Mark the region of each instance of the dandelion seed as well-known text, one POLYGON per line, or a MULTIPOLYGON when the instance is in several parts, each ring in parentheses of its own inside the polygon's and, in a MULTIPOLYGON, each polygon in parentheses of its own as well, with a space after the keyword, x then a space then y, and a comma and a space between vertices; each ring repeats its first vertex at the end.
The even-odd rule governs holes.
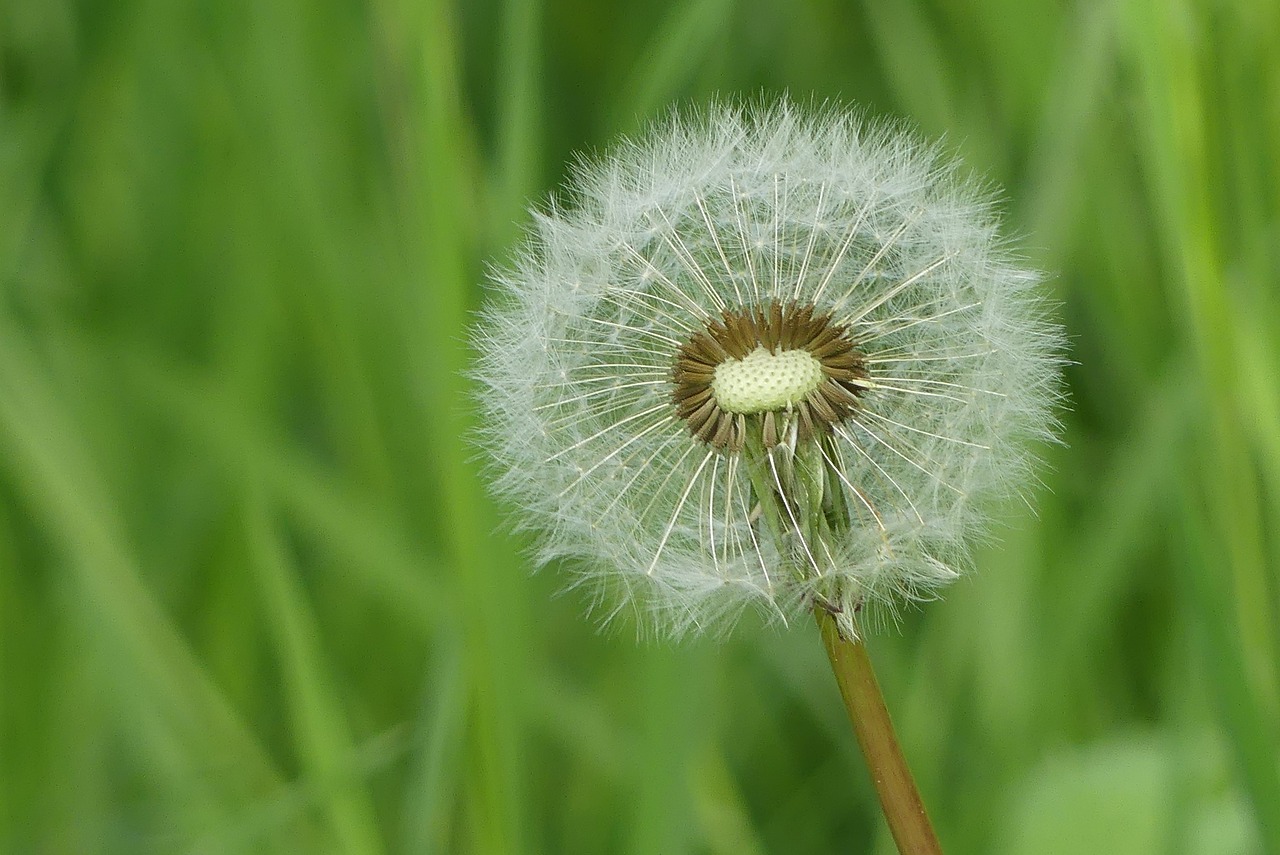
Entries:
POLYGON ((787 621, 820 603, 852 638, 855 613, 932 595, 966 568, 969 545, 982 528, 981 502, 1019 489, 1028 476, 1027 440, 1051 438, 1062 334, 1045 316, 1037 274, 1021 268, 1004 247, 988 195, 932 148, 894 127, 864 124, 834 109, 807 112, 785 102, 759 111, 721 105, 697 116, 678 116, 577 171, 563 203, 542 214, 510 269, 494 274, 497 292, 478 329, 487 435, 499 491, 521 509, 520 524, 538 533, 540 562, 563 558, 602 601, 625 596, 667 635, 727 626, 748 606, 787 621))

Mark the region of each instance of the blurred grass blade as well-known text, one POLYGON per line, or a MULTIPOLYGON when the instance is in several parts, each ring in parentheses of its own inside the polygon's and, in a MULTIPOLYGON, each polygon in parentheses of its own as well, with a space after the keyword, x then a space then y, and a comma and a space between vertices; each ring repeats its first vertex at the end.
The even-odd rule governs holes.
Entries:
POLYGON ((637 855, 660 852, 669 855, 696 851, 693 823, 696 817, 691 797, 690 758, 698 756, 704 749, 705 739, 707 668, 711 661, 705 647, 700 651, 642 649, 637 709, 641 717, 640 731, 633 762, 636 774, 636 788, 631 801, 631 835, 627 851, 637 855))
POLYGON ((930 132, 955 130, 966 126, 958 119, 957 112, 963 108, 953 84, 960 77, 953 72, 947 52, 947 42, 936 31, 921 3, 879 2, 872 0, 865 7, 885 77, 890 83, 903 110, 925 126, 930 132))
POLYGON ((638 59, 628 75, 610 116, 609 130, 614 133, 632 131, 640 123, 652 118, 659 108, 675 99, 687 85, 712 48, 729 27, 729 19, 735 7, 735 0, 693 0, 667 7, 667 17, 649 42, 641 51, 638 59))
POLYGON ((526 851, 523 738, 525 659, 530 641, 524 615, 522 572, 491 537, 498 523, 469 461, 474 452, 468 441, 474 429, 469 401, 472 391, 466 377, 472 354, 465 342, 474 290, 474 235, 466 231, 459 212, 474 209, 477 183, 466 155, 466 121, 453 6, 438 0, 428 4, 418 45, 425 72, 417 110, 422 124, 416 129, 421 148, 421 182, 414 184, 415 209, 421 213, 423 267, 432 289, 416 296, 414 322, 403 331, 411 369, 432 392, 435 405, 424 409, 424 433, 436 471, 435 498, 449 516, 442 534, 460 584, 460 612, 471 690, 469 701, 473 759, 466 765, 473 850, 501 855, 526 851))
POLYGON ((271 498, 287 507, 294 518, 319 541, 340 552, 353 571, 349 575, 350 583, 367 587, 388 609, 405 617, 424 637, 450 619, 450 593, 440 582, 446 575, 432 570, 431 562, 423 558, 424 549, 407 542, 369 508, 369 501, 345 491, 339 483, 288 443, 268 439, 236 406, 234 395, 210 383, 179 377, 157 361, 137 359, 122 353, 123 376, 185 436, 193 438, 219 460, 233 485, 265 485, 271 498))
POLYGON ((118 704, 123 720, 137 728, 133 736, 150 745, 158 765, 211 776, 225 802, 208 807, 215 815, 279 784, 280 774, 145 586, 117 519, 117 511, 81 437, 81 429, 61 406, 18 330, 5 321, 0 324, 0 459, 33 511, 56 538, 55 543, 74 569, 80 609, 76 612, 96 646, 95 664, 103 667, 113 704, 118 704))
POLYGON ((1184 382, 1186 368, 1174 365, 1141 408, 1138 421, 1111 457, 1112 469, 1097 476, 1097 502, 1084 517, 1082 526, 1091 536, 1071 538, 1054 576, 1069 579, 1072 608, 1068 611, 1049 610, 1051 625, 1043 628, 1042 637, 1046 640, 1049 664, 1042 676, 1047 686, 1072 685, 1071 675, 1079 675, 1100 651, 1094 644, 1105 636, 1105 627, 1115 619, 1124 586, 1130 583, 1125 569, 1153 539, 1156 526, 1178 510, 1166 503, 1176 492, 1180 474, 1168 461, 1182 459, 1190 438, 1189 426, 1199 403, 1192 387, 1184 382))
POLYGON ((689 767, 695 812, 708 851, 714 855, 765 855, 767 849, 753 825, 752 812, 721 751, 708 745, 698 762, 689 767))
POLYGON ((356 752, 333 678, 325 664, 326 656, 320 641, 321 630, 261 499, 251 497, 246 503, 246 538, 260 586, 264 614, 271 627, 285 681, 285 696, 292 724, 292 735, 306 775, 325 787, 319 799, 327 814, 340 850, 350 855, 376 855, 384 851, 377 829, 372 800, 366 785, 351 774, 356 752))
POLYGON ((543 9, 542 0, 504 0, 502 7, 501 37, 496 75, 498 94, 497 158, 499 173, 491 207, 491 244, 496 247, 505 246, 515 234, 518 219, 539 187, 538 174, 542 160, 543 107, 545 96, 541 72, 543 61, 541 44, 543 9))
POLYGON ((466 702, 468 695, 463 657, 454 644, 447 643, 437 648, 430 661, 427 678, 415 723, 413 760, 402 803, 403 844, 400 850, 407 855, 431 855, 454 852, 452 818, 460 794, 458 783, 461 776, 459 767, 466 739, 466 702))
POLYGON ((1241 783, 1252 804, 1260 836, 1267 853, 1280 853, 1280 738, 1275 723, 1252 692, 1238 633, 1234 630, 1234 610, 1229 587, 1223 584, 1219 569, 1225 559, 1215 532, 1210 527, 1211 516, 1192 500, 1197 491, 1189 486, 1182 492, 1181 538, 1175 535, 1172 552, 1181 558, 1176 562, 1175 573, 1194 624, 1199 628, 1203 661, 1202 673, 1210 688, 1210 697, 1216 702, 1217 713, 1240 775, 1241 783))
MULTIPOLYGON (((1071 230, 1080 224, 1079 212, 1086 203, 1091 188, 1078 179, 1084 151, 1096 135, 1100 116, 1095 104, 1113 82, 1115 13, 1110 4, 1098 4, 1073 10, 1083 20, 1064 34, 1068 42, 1042 106, 1031 149, 1027 198, 1020 200, 1037 244, 1065 250, 1071 245, 1071 230)), ((1042 260, 1054 270, 1064 261, 1056 256, 1042 260)))

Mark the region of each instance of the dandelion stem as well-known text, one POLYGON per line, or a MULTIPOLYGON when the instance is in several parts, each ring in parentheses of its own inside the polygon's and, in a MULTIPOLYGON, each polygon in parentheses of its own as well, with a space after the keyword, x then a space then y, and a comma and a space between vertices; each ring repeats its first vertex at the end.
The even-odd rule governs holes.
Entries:
POLYGON ((942 851, 898 742, 865 646, 860 640, 849 640, 842 635, 832 614, 824 608, 816 607, 815 614, 824 645, 893 838, 901 855, 941 855, 942 851))

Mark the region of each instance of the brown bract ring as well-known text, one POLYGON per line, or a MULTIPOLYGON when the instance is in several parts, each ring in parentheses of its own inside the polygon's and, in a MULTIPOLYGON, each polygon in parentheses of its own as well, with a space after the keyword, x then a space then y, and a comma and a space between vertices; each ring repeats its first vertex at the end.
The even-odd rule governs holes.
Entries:
POLYGON ((859 400, 869 386, 866 365, 848 327, 835 322, 830 314, 815 315, 812 305, 773 301, 766 306, 727 309, 688 339, 676 353, 671 376, 674 387, 671 397, 677 412, 694 437, 724 452, 736 453, 742 450, 749 420, 759 419, 764 447, 771 448, 786 439, 786 425, 794 421, 797 440, 802 442, 827 433, 858 410, 859 400), (717 367, 727 360, 741 360, 761 346, 773 355, 792 350, 804 350, 819 363, 824 378, 813 390, 787 408, 756 413, 735 412, 722 407, 713 387, 717 367))

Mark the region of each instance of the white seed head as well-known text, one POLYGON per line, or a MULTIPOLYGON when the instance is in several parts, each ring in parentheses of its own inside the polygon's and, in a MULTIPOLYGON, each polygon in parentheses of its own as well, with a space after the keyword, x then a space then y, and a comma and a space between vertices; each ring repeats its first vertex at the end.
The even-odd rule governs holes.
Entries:
POLYGON ((966 568, 969 546, 984 528, 980 501, 1019 490, 1031 478, 1027 440, 1052 439, 1063 338, 1047 317, 1038 275, 1016 263, 999 236, 989 196, 931 147, 895 127, 865 124, 837 109, 806 110, 785 102, 762 110, 719 105, 700 115, 678 115, 577 170, 563 202, 547 206, 509 268, 494 274, 495 293, 477 328, 485 435, 498 492, 516 507, 518 524, 537 533, 539 563, 560 559, 607 605, 606 619, 630 604, 638 607, 665 634, 727 627, 743 608, 755 605, 785 621, 820 602, 852 633, 856 611, 930 596, 966 568))

